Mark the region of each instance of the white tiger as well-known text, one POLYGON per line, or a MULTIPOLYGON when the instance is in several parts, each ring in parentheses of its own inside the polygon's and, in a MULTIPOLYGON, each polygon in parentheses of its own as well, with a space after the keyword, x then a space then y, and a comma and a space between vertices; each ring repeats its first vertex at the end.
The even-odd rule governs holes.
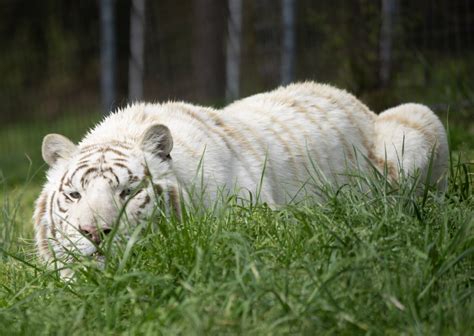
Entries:
MULTIPOLYGON (((46 260, 66 258, 69 251, 76 251, 83 255, 93 255, 104 236, 111 231, 119 216, 134 224, 146 219, 154 210, 158 194, 164 199, 164 213, 180 215, 180 199, 189 200, 193 197, 189 190, 204 197, 204 205, 211 203, 223 192, 236 193, 244 198, 257 195, 260 201, 273 205, 279 205, 311 195, 317 195, 322 179, 334 183, 344 183, 348 170, 355 169, 366 171, 374 166, 381 171, 387 171, 390 179, 397 181, 401 167, 408 174, 427 173, 432 152, 435 156, 432 163, 431 182, 445 184, 448 150, 445 131, 439 119, 425 106, 414 104, 401 105, 376 115, 349 93, 327 85, 307 82, 290 85, 240 100, 220 110, 178 102, 158 104, 134 104, 109 115, 76 145, 65 137, 57 134, 49 134, 43 139, 42 156, 50 167, 45 185, 36 203, 34 219, 38 252, 46 260), (125 214, 121 216, 121 209, 125 206, 125 214)), ((118 229, 123 225, 120 219, 118 229)))

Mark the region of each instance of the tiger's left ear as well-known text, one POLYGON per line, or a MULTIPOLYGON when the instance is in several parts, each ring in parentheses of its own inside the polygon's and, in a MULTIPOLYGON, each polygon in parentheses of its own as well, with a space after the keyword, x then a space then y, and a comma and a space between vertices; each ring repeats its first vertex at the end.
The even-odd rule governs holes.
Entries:
POLYGON ((146 130, 143 137, 141 141, 141 146, 143 150, 151 153, 165 159, 168 157, 173 147, 173 141, 170 130, 167 126, 161 124, 157 124, 150 127, 146 130))

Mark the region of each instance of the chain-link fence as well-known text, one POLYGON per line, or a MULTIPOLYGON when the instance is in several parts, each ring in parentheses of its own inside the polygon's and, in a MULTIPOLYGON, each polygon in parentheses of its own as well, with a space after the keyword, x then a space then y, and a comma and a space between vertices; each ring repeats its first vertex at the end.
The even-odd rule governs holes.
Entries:
POLYGON ((2 48, 0 55, 0 154, 0 168, 6 176, 26 174, 19 166, 28 166, 25 153, 32 159, 34 168, 42 162, 39 153, 41 138, 47 131, 63 132, 75 139, 100 116, 104 108, 122 106, 137 98, 153 101, 176 99, 220 106, 227 101, 272 88, 286 82, 307 79, 331 83, 354 93, 376 111, 408 100, 426 103, 441 113, 450 110, 456 119, 472 123, 474 98, 473 63, 474 2, 467 0, 380 0, 332 1, 288 0, 234 0, 140 1, 110 0, 69 2, 57 0, 34 1, 2 0, 0 4, 0 33, 2 48))

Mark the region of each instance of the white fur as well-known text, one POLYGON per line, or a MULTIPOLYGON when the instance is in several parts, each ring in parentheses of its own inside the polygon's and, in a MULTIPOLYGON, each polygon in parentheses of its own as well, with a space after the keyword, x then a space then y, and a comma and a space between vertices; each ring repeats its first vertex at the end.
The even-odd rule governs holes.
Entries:
POLYGON ((375 123, 376 136, 375 141, 376 151, 381 155, 386 155, 388 161, 394 163, 397 171, 403 170, 406 175, 411 176, 419 173, 424 182, 427 174, 430 174, 430 184, 436 184, 443 191, 447 185, 446 173, 448 166, 448 145, 445 130, 441 122, 430 109, 423 105, 410 103, 401 105, 387 110, 380 114, 375 123), (431 173, 429 171, 431 164, 431 173))
MULTIPOLYGON (((55 136, 50 144, 45 138, 43 155, 53 163, 48 173, 48 180, 38 201, 35 216, 35 226, 40 254, 47 259, 52 257, 44 242, 53 240, 51 217, 60 223, 56 202, 51 203, 53 191, 61 198, 70 191, 61 189, 60 180, 80 164, 80 153, 89 146, 95 146, 99 149, 119 143, 126 144, 127 167, 141 180, 145 179, 144 167, 149 168, 154 184, 165 190, 166 203, 171 204, 173 187, 180 191, 187 201, 202 195, 204 207, 215 201, 221 193, 237 193, 240 197, 248 198, 250 194, 271 205, 279 205, 311 195, 317 195, 322 182, 343 183, 348 179, 347 172, 352 169, 369 170, 373 165, 382 172, 386 167, 391 168, 389 179, 398 180, 398 169, 402 168, 409 174, 427 174, 431 153, 435 153, 431 181, 443 181, 447 165, 447 143, 444 128, 436 116, 425 106, 413 104, 403 105, 386 111, 378 116, 350 94, 327 85, 306 82, 279 88, 271 92, 255 95, 236 102, 220 110, 177 102, 158 104, 133 104, 108 116, 84 137, 75 150, 55 136), (165 156, 171 147, 171 161, 165 156), (58 156, 54 150, 66 147, 58 156), (153 142, 165 144, 154 149, 153 142), (153 125, 162 125, 150 132, 153 125)), ((64 246, 71 248, 75 244, 84 255, 95 251, 90 242, 77 232, 84 223, 93 222, 100 226, 109 225, 115 221, 123 203, 118 196, 127 185, 111 185, 100 175, 81 191, 76 180, 69 184, 79 190, 83 199, 67 206, 67 224, 51 246, 60 255, 64 246)), ((141 211, 138 204, 153 193, 153 186, 148 186, 127 205, 127 215, 138 223, 134 216, 141 211)), ((114 154, 98 154, 97 161, 90 161, 105 171, 114 154)), ((121 182, 127 180, 127 171, 119 169, 117 173, 121 182)), ((143 209, 146 215, 152 212, 152 204, 143 209)))

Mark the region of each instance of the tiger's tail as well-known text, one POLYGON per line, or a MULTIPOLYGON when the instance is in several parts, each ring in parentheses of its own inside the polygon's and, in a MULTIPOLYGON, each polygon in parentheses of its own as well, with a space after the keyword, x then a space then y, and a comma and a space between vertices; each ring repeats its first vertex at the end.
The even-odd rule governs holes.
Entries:
POLYGON ((441 190, 445 190, 447 186, 448 153, 448 143, 445 129, 438 117, 425 105, 410 103, 391 108, 383 112, 376 118, 375 127, 376 138, 375 147, 375 155, 379 158, 386 158, 385 165, 398 173, 402 171, 405 175, 412 176, 419 174, 423 182, 429 176, 429 183, 434 184, 441 190))

